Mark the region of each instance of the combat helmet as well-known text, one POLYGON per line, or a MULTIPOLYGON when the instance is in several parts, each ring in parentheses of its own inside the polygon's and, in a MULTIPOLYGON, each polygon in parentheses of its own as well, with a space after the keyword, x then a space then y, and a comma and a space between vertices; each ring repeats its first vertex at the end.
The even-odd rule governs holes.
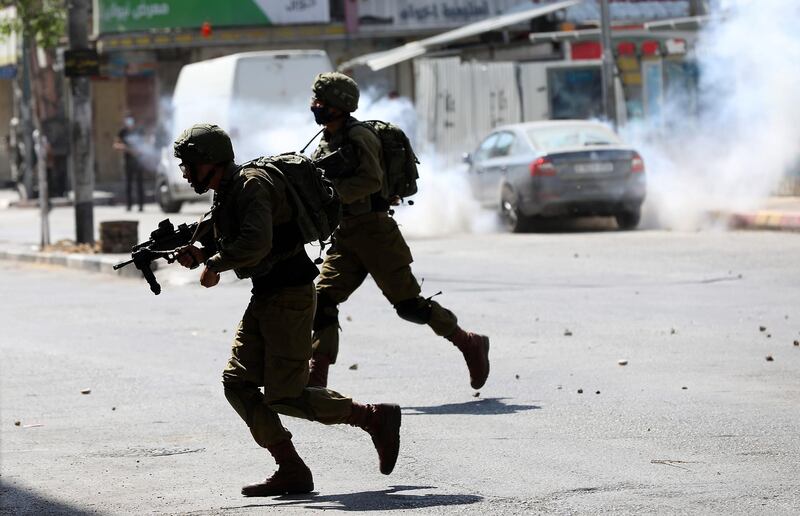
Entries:
POLYGON ((215 164, 233 161, 234 155, 231 141, 227 133, 217 125, 211 124, 196 124, 181 133, 174 143, 174 156, 183 161, 194 163, 210 163, 215 164))
POLYGON ((359 94, 358 84, 351 78, 344 74, 337 72, 328 72, 317 75, 312 86, 312 90, 315 97, 329 106, 334 107, 346 112, 355 112, 358 106, 359 94))

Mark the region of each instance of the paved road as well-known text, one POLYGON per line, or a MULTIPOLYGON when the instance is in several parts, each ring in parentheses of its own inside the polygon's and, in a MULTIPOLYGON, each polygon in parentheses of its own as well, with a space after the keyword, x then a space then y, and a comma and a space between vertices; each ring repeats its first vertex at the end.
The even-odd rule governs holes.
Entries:
POLYGON ((286 419, 299 450, 315 473, 316 495, 247 500, 239 497, 239 486, 267 476, 273 467, 224 399, 219 381, 234 326, 249 297, 247 284, 229 279, 213 290, 203 290, 182 270, 159 271, 166 291, 156 298, 136 279, 2 262, 0 445, 3 495, 0 512, 132 514, 136 513, 247 514, 325 509, 385 513, 414 508, 420 514, 641 513, 796 514, 800 509, 800 348, 792 345, 800 336, 800 234, 765 233, 569 231, 526 235, 481 235, 413 241, 416 274, 425 278, 424 291, 458 313, 465 327, 492 334, 492 375, 478 396, 469 388, 466 371, 456 350, 426 329, 399 320, 370 281, 342 309, 343 350, 330 385, 363 401, 395 401, 404 407, 401 457, 392 476, 380 476, 369 438, 359 430, 286 419))

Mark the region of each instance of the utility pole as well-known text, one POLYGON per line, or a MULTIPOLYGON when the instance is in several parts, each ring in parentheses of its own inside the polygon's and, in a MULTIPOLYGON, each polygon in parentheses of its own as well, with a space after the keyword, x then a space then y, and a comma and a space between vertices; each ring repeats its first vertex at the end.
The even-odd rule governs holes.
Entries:
MULTIPOLYGON (((94 188, 94 156, 92 144, 92 131, 91 86, 89 78, 84 76, 70 77, 70 102, 69 106, 70 134, 70 167, 73 184, 77 243, 94 243, 93 194, 94 188)), ((88 26, 90 10, 89 0, 66 0, 68 15, 68 36, 70 50, 89 50, 88 26)))
POLYGON ((47 171, 47 152, 42 125, 42 120, 44 116, 42 97, 39 91, 38 78, 33 75, 38 74, 40 66, 36 57, 36 48, 35 39, 28 37, 24 37, 27 52, 25 56, 27 66, 26 71, 31 97, 33 127, 32 147, 37 160, 36 167, 39 196, 40 222, 40 247, 44 248, 50 244, 50 233, 49 220, 50 204, 47 171))
POLYGON ((615 129, 617 128, 616 108, 615 101, 614 61, 611 35, 610 14, 608 0, 600 0, 601 14, 601 31, 602 35, 601 40, 603 53, 602 58, 602 90, 604 111, 606 119, 610 121, 615 129))

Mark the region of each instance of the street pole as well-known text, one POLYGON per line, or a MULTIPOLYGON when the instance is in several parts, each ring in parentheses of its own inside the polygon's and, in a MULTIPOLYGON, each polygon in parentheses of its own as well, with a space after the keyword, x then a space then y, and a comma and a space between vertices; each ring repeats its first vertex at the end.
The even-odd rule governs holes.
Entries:
POLYGON ((34 127, 32 141, 33 149, 37 160, 36 167, 39 196, 40 224, 40 245, 42 249, 50 245, 50 233, 49 220, 50 204, 47 173, 47 153, 42 126, 42 120, 44 116, 44 111, 42 105, 43 101, 39 89, 39 78, 33 75, 39 73, 39 64, 36 58, 36 48, 35 39, 27 37, 26 42, 28 52, 27 56, 27 72, 30 91, 33 116, 32 117, 34 127))
POLYGON ((615 130, 617 126, 615 98, 614 64, 610 20, 610 14, 608 0, 600 0, 601 12, 601 30, 602 36, 601 40, 603 52, 602 57, 602 89, 604 113, 607 120, 611 122, 615 130))
MULTIPOLYGON (((94 159, 92 141, 92 126, 91 86, 89 77, 70 77, 70 80, 70 166, 73 186, 76 228, 76 242, 94 244, 93 194, 94 186, 94 159)), ((88 33, 89 11, 89 0, 66 0, 68 15, 68 33, 70 50, 89 49, 88 33)))

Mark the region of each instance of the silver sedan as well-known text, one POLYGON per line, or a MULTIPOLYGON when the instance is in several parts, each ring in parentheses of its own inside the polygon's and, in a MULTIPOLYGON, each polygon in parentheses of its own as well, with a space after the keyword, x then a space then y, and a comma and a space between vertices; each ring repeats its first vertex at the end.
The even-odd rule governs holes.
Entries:
POLYGON ((469 178, 473 194, 485 206, 498 208, 505 223, 512 232, 524 231, 535 217, 578 216, 614 216, 620 229, 634 229, 638 224, 646 191, 643 159, 635 150, 624 144, 616 133, 601 123, 583 120, 563 120, 514 124, 496 128, 487 136, 473 153, 465 155, 465 160, 469 165, 469 178))

